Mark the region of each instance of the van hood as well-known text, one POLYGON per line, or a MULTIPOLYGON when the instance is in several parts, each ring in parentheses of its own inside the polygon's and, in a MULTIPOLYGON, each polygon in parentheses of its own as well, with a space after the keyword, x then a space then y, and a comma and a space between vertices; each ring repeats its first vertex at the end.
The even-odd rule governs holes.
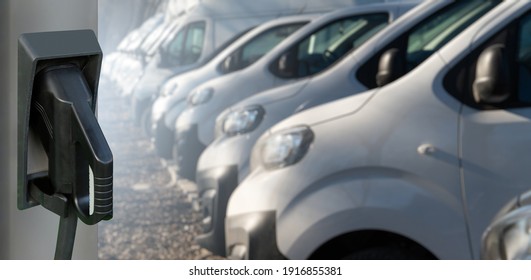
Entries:
POLYGON ((288 118, 276 125, 271 130, 273 133, 278 131, 300 125, 313 126, 356 113, 358 111, 375 95, 378 89, 374 89, 358 94, 328 103, 303 111, 288 118))
POLYGON ((303 79, 303 80, 292 83, 264 91, 245 99, 231 107, 231 110, 236 109, 242 108, 248 106, 258 105, 265 106, 272 103, 280 102, 293 96, 299 93, 308 83, 310 79, 303 79))
POLYGON ((171 70, 163 68, 154 68, 156 69, 151 69, 145 72, 145 73, 141 79, 141 83, 139 83, 139 88, 147 88, 150 95, 158 93, 159 87, 167 80, 173 76, 173 72, 171 70), (153 90, 158 92, 152 92, 153 90))
POLYGON ((170 81, 179 83, 179 81, 184 81, 190 79, 194 79, 202 74, 202 71, 199 71, 203 68, 199 68, 199 69, 194 70, 182 73, 183 74, 178 74, 174 76, 170 79, 170 81))
POLYGON ((198 69, 183 73, 184 74, 177 75, 171 78, 170 82, 176 85, 176 89, 175 89, 173 94, 178 95, 180 99, 186 99, 191 91, 195 88, 200 85, 204 82, 217 77, 215 71, 209 71, 212 69, 205 68, 203 67, 198 69))
POLYGON ((242 79, 246 80, 249 75, 245 76, 244 74, 248 71, 249 67, 248 68, 238 71, 223 75, 220 76, 209 80, 196 87, 195 89, 201 89, 211 87, 215 90, 214 95, 215 95, 219 88, 223 88, 228 85, 232 84, 233 81, 238 81, 242 79))

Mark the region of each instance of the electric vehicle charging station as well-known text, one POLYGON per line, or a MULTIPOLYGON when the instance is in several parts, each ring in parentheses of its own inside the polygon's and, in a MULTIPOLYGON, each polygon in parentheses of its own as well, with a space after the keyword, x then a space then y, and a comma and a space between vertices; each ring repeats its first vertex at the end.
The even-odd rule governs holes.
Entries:
MULTIPOLYGON (((0 72, 0 88, 2 92, 0 127, 4 133, 0 145, 0 154, 3 163, 0 173, 1 182, 0 193, 0 259, 49 259, 53 258, 57 240, 59 220, 58 216, 41 206, 31 207, 22 211, 18 209, 17 187, 18 161, 18 148, 19 143, 17 136, 18 126, 22 124, 17 121, 18 101, 18 92, 21 88, 17 85, 19 77, 18 50, 18 38, 24 33, 88 29, 97 31, 98 13, 97 1, 69 0, 54 0, 42 1, 36 0, 18 1, 11 0, 0 2, 0 39, 2 43, 0 47, 0 61, 3 66, 0 72)), ((72 255, 72 259, 98 259, 97 245, 98 241, 97 226, 89 226, 82 223, 77 223, 74 249, 72 255)), ((29 137, 28 142, 28 168, 31 172, 38 171, 45 171, 47 167, 47 157, 40 145, 38 137, 29 137)), ((45 40, 44 46, 60 45, 65 51, 66 46, 52 40, 45 40)), ((34 201, 28 200, 28 205, 34 205, 34 201)), ((32 53, 42 55, 45 51, 32 53)), ((90 109, 94 110, 95 102, 90 109)), ((64 52, 60 56, 68 56, 64 52)))
POLYGON ((97 89, 102 57, 102 53, 94 33, 90 30, 79 30, 75 31, 45 32, 22 34, 19 40, 18 111, 18 209, 23 210, 39 204, 61 217, 55 259, 71 259, 78 218, 89 226, 112 218, 112 202, 113 162, 112 153, 94 115, 97 101, 97 89), (35 157, 48 164, 28 170, 28 161, 35 157), (29 150, 28 139, 32 137, 34 142, 29 150), (40 149, 39 140, 45 150, 40 149))

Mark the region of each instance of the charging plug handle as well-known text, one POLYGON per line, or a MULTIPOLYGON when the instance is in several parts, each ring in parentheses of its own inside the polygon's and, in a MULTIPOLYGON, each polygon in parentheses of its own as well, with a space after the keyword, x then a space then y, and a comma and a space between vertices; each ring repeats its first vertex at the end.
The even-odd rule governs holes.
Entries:
POLYGON ((49 169, 48 174, 50 181, 49 188, 42 191, 49 195, 62 194, 71 199, 80 220, 89 225, 95 224, 102 220, 108 220, 112 218, 113 212, 113 160, 112 153, 94 114, 96 101, 80 68, 76 65, 61 65, 46 68, 40 71, 35 78, 30 118, 30 123, 33 129, 37 130, 49 158, 49 169))

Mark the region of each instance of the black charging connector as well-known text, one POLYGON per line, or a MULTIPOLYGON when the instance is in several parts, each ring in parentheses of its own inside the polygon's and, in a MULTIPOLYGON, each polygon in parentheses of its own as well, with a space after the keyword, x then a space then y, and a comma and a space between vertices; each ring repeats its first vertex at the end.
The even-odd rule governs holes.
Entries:
POLYGON ((30 125, 38 134, 49 159, 49 166, 48 175, 50 182, 49 191, 70 196, 80 219, 85 223, 90 225, 112 217, 112 188, 113 160, 111 151, 99 126, 94 113, 95 109, 91 92, 80 69, 75 65, 60 65, 46 68, 36 75, 30 115, 30 125))
MULTIPOLYGON (((113 159, 111 151, 95 116, 97 84, 101 62, 101 51, 92 30, 23 34, 19 40, 19 117, 21 125, 19 129, 19 209, 23 210, 36 205, 40 205, 60 216, 59 230, 57 239, 55 259, 70 259, 72 255, 78 218, 86 224, 92 225, 104 220, 112 219, 113 212, 113 159), (47 170, 34 171, 28 169, 28 163, 32 161, 32 154, 27 151, 30 144, 34 150, 44 150, 47 170), (28 142, 29 133, 34 133, 40 145, 28 142)), ((35 156, 34 160, 43 161, 42 157, 35 156)))

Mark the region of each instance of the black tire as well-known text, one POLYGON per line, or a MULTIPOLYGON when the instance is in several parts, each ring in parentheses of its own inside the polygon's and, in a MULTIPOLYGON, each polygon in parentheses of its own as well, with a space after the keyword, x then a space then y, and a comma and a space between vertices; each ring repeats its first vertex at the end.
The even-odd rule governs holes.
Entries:
POLYGON ((410 252, 407 248, 403 248, 396 246, 387 246, 385 247, 374 247, 362 249, 358 251, 353 252, 345 256, 343 259, 348 260, 415 260, 426 259, 428 256, 423 255, 418 252, 410 252))

